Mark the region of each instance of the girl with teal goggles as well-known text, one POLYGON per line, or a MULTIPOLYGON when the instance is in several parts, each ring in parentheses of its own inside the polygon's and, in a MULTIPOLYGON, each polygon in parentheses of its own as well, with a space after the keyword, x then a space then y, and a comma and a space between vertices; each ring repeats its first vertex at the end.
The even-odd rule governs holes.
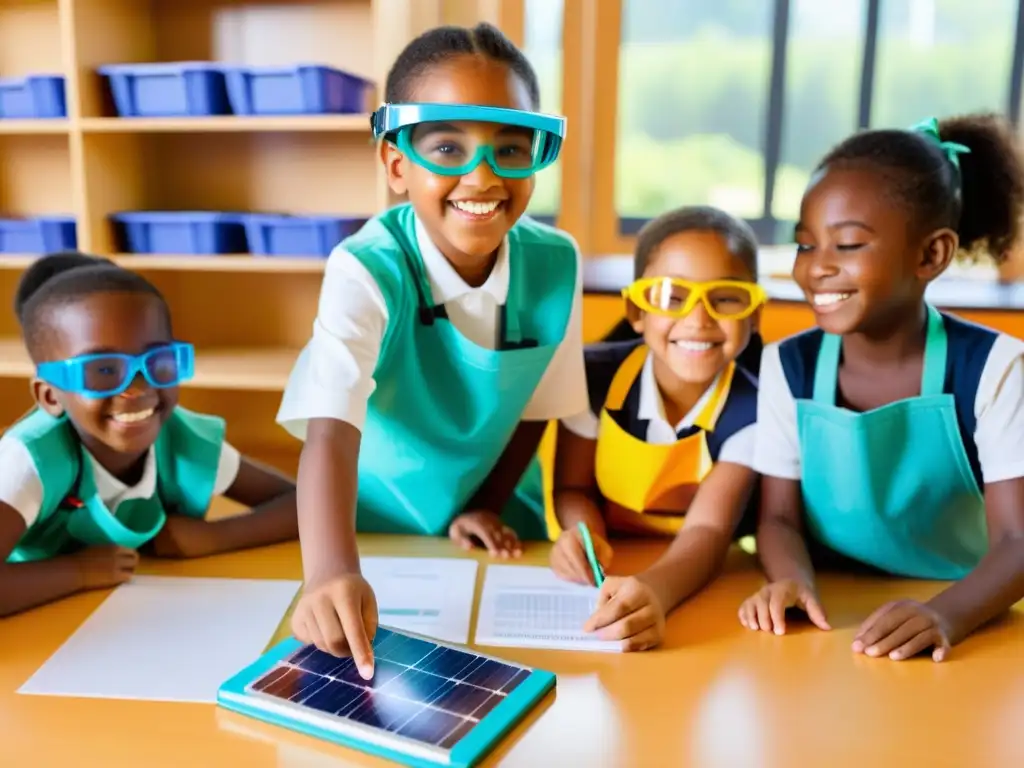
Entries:
POLYGON ((461 176, 471 172, 485 160, 495 174, 504 178, 518 179, 526 178, 551 165, 557 160, 565 133, 566 119, 559 116, 498 107, 458 104, 385 104, 370 116, 374 139, 383 138, 392 143, 416 164, 435 174, 446 176, 461 176), (460 128, 459 123, 467 122, 495 123, 502 126, 489 143, 483 143, 460 128))
POLYGON ((194 349, 192 345, 184 342, 174 342, 153 348, 139 355, 116 353, 100 353, 83 355, 65 360, 40 363, 37 367, 37 376, 50 385, 65 392, 89 398, 100 398, 117 396, 127 390, 140 372, 151 387, 158 388, 169 388, 189 379, 194 375, 194 349))

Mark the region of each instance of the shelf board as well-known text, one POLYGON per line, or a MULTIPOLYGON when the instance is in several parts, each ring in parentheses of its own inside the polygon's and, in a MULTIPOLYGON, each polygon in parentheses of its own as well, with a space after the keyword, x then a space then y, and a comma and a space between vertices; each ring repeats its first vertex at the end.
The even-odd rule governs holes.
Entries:
POLYGON ((37 255, 27 254, 9 254, 5 253, 0 255, 0 270, 20 270, 26 268, 39 257, 37 255))
MULTIPOLYGON (((280 392, 284 389, 299 350, 276 348, 215 348, 197 351, 194 378, 183 385, 196 388, 280 392)), ((11 378, 29 378, 34 374, 34 369, 20 339, 5 338, 0 340, 0 377, 11 378)))
POLYGON ((67 134, 70 128, 70 122, 65 119, 0 119, 0 135, 44 135, 67 134))
MULTIPOLYGON (((323 274, 326 263, 326 258, 310 257, 255 257, 247 254, 191 255, 158 254, 152 255, 117 254, 108 257, 127 269, 155 271, 268 273, 281 274, 323 274)), ((0 254, 0 270, 23 270, 39 257, 34 255, 0 254)))
POLYGON ((255 257, 247 254, 235 255, 140 255, 120 254, 112 257, 118 264, 128 269, 139 270, 225 272, 293 274, 298 273, 323 274, 326 262, 326 258, 306 257, 255 257))
POLYGON ((370 134, 369 114, 291 116, 232 116, 165 118, 84 118, 79 121, 82 131, 88 133, 188 133, 261 132, 345 132, 370 134))

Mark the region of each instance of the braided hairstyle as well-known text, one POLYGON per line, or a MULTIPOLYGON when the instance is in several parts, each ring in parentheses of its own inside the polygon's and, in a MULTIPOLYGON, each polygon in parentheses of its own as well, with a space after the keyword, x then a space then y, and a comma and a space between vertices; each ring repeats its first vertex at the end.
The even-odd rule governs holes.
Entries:
POLYGON ((19 283, 14 302, 14 311, 21 327, 24 340, 30 354, 35 360, 46 338, 48 313, 58 306, 70 304, 86 295, 110 292, 149 294, 157 298, 163 307, 170 329, 170 313, 164 297, 156 287, 141 275, 121 267, 109 260, 75 251, 64 251, 41 257, 26 270, 19 283))
POLYGON ((472 28, 453 26, 441 26, 427 31, 410 42, 397 58, 387 76, 385 87, 385 101, 391 103, 415 101, 417 80, 433 67, 460 56, 479 56, 506 64, 521 80, 526 87, 534 108, 540 108, 540 89, 536 73, 523 52, 498 29, 489 23, 481 23, 472 28))
POLYGON ((819 171, 827 168, 866 169, 878 172, 884 184, 883 195, 910 212, 912 230, 922 235, 940 228, 949 227, 958 233, 961 251, 973 254, 983 251, 998 262, 1005 260, 1020 235, 1020 218, 1024 205, 1024 169, 1013 129, 1006 120, 995 114, 972 114, 939 121, 939 136, 942 142, 953 142, 967 147, 969 152, 958 155, 959 171, 935 139, 922 132, 892 129, 863 131, 848 138, 833 149, 818 166, 819 171))

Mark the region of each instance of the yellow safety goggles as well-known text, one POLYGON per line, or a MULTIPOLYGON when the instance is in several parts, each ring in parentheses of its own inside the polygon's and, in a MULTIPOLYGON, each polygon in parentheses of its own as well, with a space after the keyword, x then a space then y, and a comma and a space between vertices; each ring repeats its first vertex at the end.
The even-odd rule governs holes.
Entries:
POLYGON ((729 280, 697 282, 667 277, 652 277, 637 280, 622 291, 622 296, 644 312, 670 317, 685 318, 701 300, 709 315, 716 320, 740 320, 748 317, 767 301, 767 295, 761 286, 753 282, 729 280))

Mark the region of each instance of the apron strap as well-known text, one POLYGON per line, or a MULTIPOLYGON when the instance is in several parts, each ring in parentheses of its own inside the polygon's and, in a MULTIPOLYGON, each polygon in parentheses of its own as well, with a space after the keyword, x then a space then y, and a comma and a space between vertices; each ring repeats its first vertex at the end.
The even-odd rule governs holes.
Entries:
POLYGON ((72 494, 78 494, 74 498, 84 503, 92 497, 98 494, 91 465, 89 465, 84 446, 80 446, 79 452, 77 458, 78 462, 78 466, 75 483, 72 490, 72 494))
POLYGON ((514 231, 510 230, 508 234, 507 253, 509 276, 509 283, 505 303, 500 309, 499 340, 499 349, 505 349, 523 346, 523 342, 520 323, 519 312, 522 303, 523 289, 521 282, 522 270, 516 269, 512 255, 518 244, 518 239, 514 231))
POLYGON ((701 411, 694 420, 694 426, 709 432, 714 431, 718 419, 728 398, 736 367, 734 360, 717 376, 713 386, 713 390, 701 411))
POLYGON ((825 333, 823 336, 816 363, 813 390, 813 401, 835 406, 839 360, 841 345, 841 336, 825 333))
POLYGON ((927 327, 921 390, 921 396, 938 395, 943 393, 946 374, 947 352, 947 336, 944 321, 939 311, 927 303, 927 327))
MULTIPOLYGON (((947 355, 947 336, 942 315, 932 306, 926 303, 927 315, 927 327, 921 387, 921 396, 926 396, 942 394, 945 382, 947 355)), ((817 358, 814 380, 813 401, 834 406, 836 400, 836 393, 841 339, 839 335, 824 334, 817 358)))
POLYGON ((643 367, 648 351, 646 345, 638 345, 626 358, 620 365, 614 376, 605 399, 604 409, 609 411, 621 409, 629 391, 643 367))
POLYGON ((447 319, 447 313, 443 304, 435 306, 431 303, 432 293, 423 262, 414 238, 408 238, 401 227, 393 226, 387 221, 381 218, 380 223, 388 231, 398 244, 405 260, 414 277, 414 285, 417 295, 417 315, 420 322, 425 325, 433 325, 435 319, 447 319))
POLYGON ((529 348, 539 346, 539 339, 523 338, 520 316, 525 294, 525 271, 514 256, 518 249, 518 234, 514 228, 507 234, 507 253, 509 276, 509 286, 505 304, 500 308, 499 349, 506 350, 529 348))

